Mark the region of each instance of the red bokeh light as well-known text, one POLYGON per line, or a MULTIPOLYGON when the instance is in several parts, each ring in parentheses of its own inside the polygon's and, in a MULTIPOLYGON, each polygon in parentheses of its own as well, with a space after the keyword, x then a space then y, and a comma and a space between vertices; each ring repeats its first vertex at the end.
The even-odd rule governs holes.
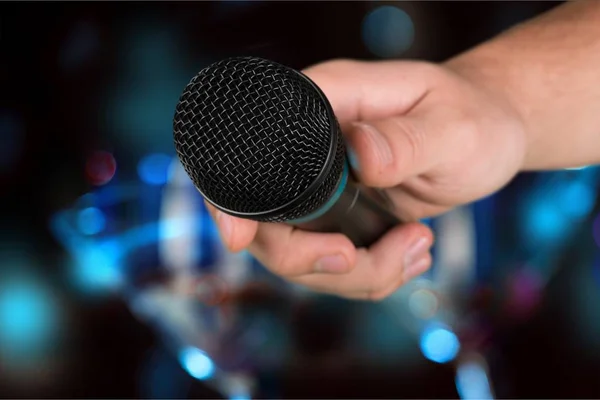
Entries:
POLYGON ((88 159, 86 163, 86 175, 91 184, 99 186, 108 183, 115 175, 117 165, 115 159, 111 153, 104 151, 95 151, 88 159))

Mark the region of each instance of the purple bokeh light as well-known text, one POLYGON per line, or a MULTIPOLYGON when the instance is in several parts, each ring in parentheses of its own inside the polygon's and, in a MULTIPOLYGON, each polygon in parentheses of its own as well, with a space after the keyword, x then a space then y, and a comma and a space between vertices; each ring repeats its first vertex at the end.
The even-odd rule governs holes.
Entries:
POLYGON ((600 248, 600 213, 595 219, 594 223, 593 224, 593 236, 596 243, 600 248))

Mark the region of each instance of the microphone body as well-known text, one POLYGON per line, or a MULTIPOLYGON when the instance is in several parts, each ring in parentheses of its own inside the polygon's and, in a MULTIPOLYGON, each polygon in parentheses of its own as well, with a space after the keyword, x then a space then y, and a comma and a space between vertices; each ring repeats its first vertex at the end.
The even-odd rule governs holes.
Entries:
POLYGON ((347 236, 356 247, 367 247, 375 242, 390 229, 400 223, 399 219, 392 213, 393 205, 385 193, 365 186, 352 179, 351 174, 347 174, 347 168, 344 172, 346 179, 343 175, 338 187, 323 207, 312 214, 300 219, 287 222, 301 229, 317 232, 341 233, 347 236))
POLYGON ((384 192, 366 187, 355 180, 348 165, 344 143, 339 126, 329 102, 323 93, 308 77, 297 71, 274 62, 252 57, 239 57, 218 62, 200 71, 186 87, 176 108, 174 120, 174 138, 176 150, 184 168, 204 198, 218 209, 233 216, 264 222, 284 222, 302 229, 319 232, 336 232, 344 234, 358 247, 370 246, 391 228, 400 222, 393 212, 393 206, 384 192))

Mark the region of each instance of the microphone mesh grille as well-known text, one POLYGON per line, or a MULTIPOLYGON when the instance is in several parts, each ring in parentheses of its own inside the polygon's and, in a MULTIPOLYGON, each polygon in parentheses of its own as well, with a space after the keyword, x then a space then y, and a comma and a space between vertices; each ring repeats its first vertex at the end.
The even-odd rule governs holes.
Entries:
MULTIPOLYGON (((186 87, 176 108, 174 120, 174 138, 176 150, 186 171, 198 189, 212 202, 226 209, 242 213, 255 213, 266 212, 282 206, 297 198, 314 182, 325 165, 331 141, 331 130, 329 112, 324 100, 306 78, 289 68, 266 60, 250 57, 242 57, 224 60, 211 65, 198 73, 186 87)), ((316 191, 298 207, 278 215, 255 219, 265 221, 281 221, 302 217, 323 205, 334 189, 341 173, 344 160, 343 144, 340 137, 330 173, 316 191)))

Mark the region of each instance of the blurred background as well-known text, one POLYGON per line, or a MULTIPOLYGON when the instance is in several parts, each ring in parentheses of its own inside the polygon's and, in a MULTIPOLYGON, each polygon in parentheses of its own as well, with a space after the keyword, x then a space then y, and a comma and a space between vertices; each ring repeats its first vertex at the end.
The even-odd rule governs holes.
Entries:
POLYGON ((247 254, 230 254, 224 250, 199 197, 174 156, 171 127, 174 108, 185 85, 204 65, 232 55, 255 55, 299 68, 330 58, 443 60, 559 4, 552 2, 218 2, 5 2, 0 4, 0 133, 0 169, 2 189, 0 244, 0 397, 187 398, 553 398, 600 398, 600 214, 599 200, 600 170, 595 167, 522 175, 500 193, 429 221, 438 236, 432 270, 380 303, 353 302, 305 291, 271 276, 247 254))

